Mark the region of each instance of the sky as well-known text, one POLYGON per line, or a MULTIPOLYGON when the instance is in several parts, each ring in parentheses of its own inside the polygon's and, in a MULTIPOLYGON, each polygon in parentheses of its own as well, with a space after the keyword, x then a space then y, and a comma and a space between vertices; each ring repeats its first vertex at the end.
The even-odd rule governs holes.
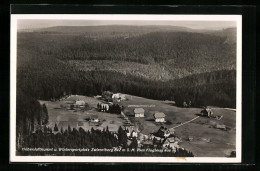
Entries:
POLYGON ((137 26, 148 25, 164 25, 177 26, 186 27, 194 29, 204 29, 217 30, 225 28, 234 27, 236 27, 236 22, 234 21, 158 21, 152 20, 154 21, 130 20, 129 21, 123 20, 125 21, 119 20, 56 20, 36 19, 38 20, 32 19, 20 19, 18 20, 18 24, 17 26, 18 30, 27 29, 33 29, 50 27, 59 26, 90 26, 111 25, 133 25, 137 26))

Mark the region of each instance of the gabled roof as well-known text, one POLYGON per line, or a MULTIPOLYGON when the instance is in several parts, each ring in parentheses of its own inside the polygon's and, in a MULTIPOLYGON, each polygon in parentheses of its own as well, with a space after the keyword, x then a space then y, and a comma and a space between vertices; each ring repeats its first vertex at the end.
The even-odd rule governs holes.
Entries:
POLYGON ((144 109, 142 108, 135 108, 134 111, 134 113, 143 113, 144 111, 144 109))
POLYGON ((76 101, 76 105, 85 105, 85 101, 76 101))
POLYGON ((162 112, 156 112, 154 115, 155 118, 161 118, 165 117, 165 114, 162 112))

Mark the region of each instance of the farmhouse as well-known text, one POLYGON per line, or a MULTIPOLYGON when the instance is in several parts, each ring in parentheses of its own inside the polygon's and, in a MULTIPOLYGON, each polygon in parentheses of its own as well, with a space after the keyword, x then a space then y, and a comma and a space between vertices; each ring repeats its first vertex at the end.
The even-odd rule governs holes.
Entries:
POLYGON ((82 106, 84 106, 86 104, 85 101, 76 101, 75 105, 82 106))
POLYGON ((211 117, 213 114, 212 109, 207 107, 200 112, 202 116, 206 116, 211 117))
POLYGON ((84 101, 79 101, 79 100, 75 102, 74 106, 75 108, 79 108, 80 106, 80 108, 84 108, 86 104, 86 102, 84 101))
POLYGON ((165 137, 166 138, 170 136, 171 134, 170 130, 164 126, 161 126, 156 134, 160 137, 165 137))
POLYGON ((134 111, 135 117, 144 117, 144 109, 142 108, 135 108, 134 111))
POLYGON ((120 93, 115 93, 117 94, 113 94, 112 97, 113 101, 119 102, 125 100, 126 99, 125 95, 124 95, 120 93))
POLYGON ((156 112, 154 115, 155 122, 165 122, 165 114, 162 112, 156 112))

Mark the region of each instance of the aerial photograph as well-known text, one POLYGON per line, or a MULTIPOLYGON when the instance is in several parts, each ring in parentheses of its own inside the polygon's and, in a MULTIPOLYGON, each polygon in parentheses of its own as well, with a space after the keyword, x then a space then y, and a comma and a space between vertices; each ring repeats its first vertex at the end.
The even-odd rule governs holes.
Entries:
POLYGON ((149 20, 115 20, 19 19, 17 25, 16 100, 15 152, 17 156, 104 156, 159 157, 214 157, 235 158, 237 153, 236 140, 236 125, 237 55, 237 21, 227 21, 149 20))

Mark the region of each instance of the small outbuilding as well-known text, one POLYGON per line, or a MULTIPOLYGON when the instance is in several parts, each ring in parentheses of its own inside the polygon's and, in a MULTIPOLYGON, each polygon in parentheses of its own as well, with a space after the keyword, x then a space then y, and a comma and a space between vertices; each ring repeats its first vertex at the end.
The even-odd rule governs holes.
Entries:
POLYGON ((155 122, 165 122, 165 114, 162 112, 156 112, 154 115, 155 122))
POLYGON ((206 116, 211 117, 213 114, 213 112, 211 108, 207 107, 200 112, 200 113, 202 116, 206 116))
POLYGON ((144 109, 142 108, 135 108, 134 111, 135 117, 144 117, 144 109))
POLYGON ((90 118, 90 122, 94 123, 98 123, 100 121, 98 117, 98 115, 91 115, 90 118))

